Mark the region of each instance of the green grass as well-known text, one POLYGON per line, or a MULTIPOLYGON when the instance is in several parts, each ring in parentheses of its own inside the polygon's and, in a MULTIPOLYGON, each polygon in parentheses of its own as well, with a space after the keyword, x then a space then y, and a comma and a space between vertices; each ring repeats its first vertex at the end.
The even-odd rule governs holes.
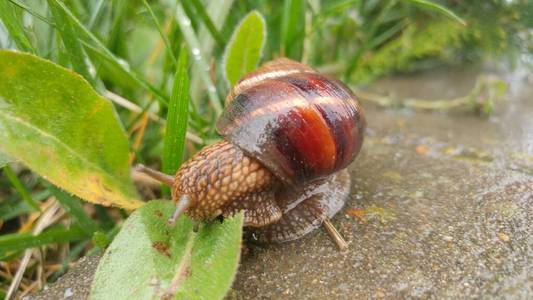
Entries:
MULTIPOLYGON (((182 161, 204 146, 219 139, 214 129, 216 119, 223 108, 223 100, 238 76, 255 64, 255 57, 247 64, 238 65, 240 70, 225 69, 225 52, 235 30, 246 15, 255 10, 266 19, 266 43, 259 46, 263 61, 282 56, 305 61, 315 68, 332 70, 332 74, 352 85, 361 85, 393 72, 412 71, 418 68, 443 64, 476 63, 487 58, 502 57, 514 60, 533 51, 530 44, 532 23, 526 14, 533 11, 533 5, 528 1, 478 0, 460 2, 449 0, 370 1, 352 0, 319 1, 287 0, 283 1, 233 0, 152 1, 10 0, 0 2, 0 48, 9 48, 31 53, 71 69, 83 76, 97 92, 114 100, 114 109, 129 137, 129 151, 132 164, 141 163, 173 173, 182 161)), ((18 261, 27 247, 40 247, 53 254, 30 265, 23 279, 24 287, 31 284, 40 265, 61 265, 46 272, 46 280, 53 281, 67 269, 68 263, 90 252, 100 251, 105 239, 113 236, 129 212, 86 203, 59 190, 26 169, 24 165, 8 159, 0 152, 0 238, 0 256, 5 263, 18 261), (66 213, 36 237, 30 233, 38 219, 55 199, 59 202, 66 213)), ((0 295, 6 292, 12 278, 0 275, 0 295)), ((141 191, 146 199, 161 196, 161 190, 141 191)), ((1 274, 14 274, 16 264, 4 264, 1 274)), ((233 56, 238 57, 241 49, 233 48, 233 56)))
MULTIPOLYGON (((184 150, 189 111, 190 96, 189 95, 189 79, 188 75, 189 57, 185 47, 182 47, 180 53, 173 85, 172 93, 168 109, 164 140, 164 146, 162 160, 162 171, 168 174, 175 174, 182 162, 184 157, 184 150)), ((168 196, 169 192, 168 187, 164 187, 168 196)))

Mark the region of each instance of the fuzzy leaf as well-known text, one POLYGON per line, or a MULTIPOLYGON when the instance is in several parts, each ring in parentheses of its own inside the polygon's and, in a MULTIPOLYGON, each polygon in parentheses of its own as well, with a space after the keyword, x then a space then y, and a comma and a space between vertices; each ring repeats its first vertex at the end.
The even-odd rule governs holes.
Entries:
POLYGON ((35 56, 11 51, 0 51, 0 151, 20 161, 54 184, 88 201, 105 205, 115 205, 123 208, 132 209, 139 207, 143 202, 136 200, 137 195, 131 182, 128 160, 128 141, 110 102, 97 94, 85 80, 73 72, 35 56))
POLYGON ((252 11, 242 20, 233 33, 232 37, 225 50, 224 61, 224 74, 231 87, 244 75, 256 68, 261 57, 266 39, 266 24, 262 15, 256 11, 252 11))
POLYGON ((172 203, 167 201, 151 201, 133 213, 124 224, 121 230, 107 250, 99 263, 92 286, 90 299, 183 299, 222 299, 232 283, 239 262, 243 218, 242 214, 221 223, 217 221, 201 226, 197 233, 193 233, 191 221, 185 217, 181 217, 173 226, 166 223, 167 218, 172 214, 174 207, 172 203))

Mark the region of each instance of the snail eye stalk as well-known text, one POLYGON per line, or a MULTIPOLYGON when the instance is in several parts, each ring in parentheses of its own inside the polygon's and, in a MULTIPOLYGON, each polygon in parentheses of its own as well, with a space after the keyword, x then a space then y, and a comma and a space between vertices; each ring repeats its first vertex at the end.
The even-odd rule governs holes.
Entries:
POLYGON ((135 167, 136 172, 137 171, 143 173, 157 181, 158 181, 169 186, 172 186, 174 182, 174 177, 170 175, 154 170, 145 166, 141 164, 140 164, 135 167))
POLYGON ((186 195, 182 195, 178 201, 176 202, 176 206, 174 211, 172 215, 168 220, 167 223, 170 225, 174 225, 176 221, 185 211, 189 207, 191 202, 190 198, 186 195))

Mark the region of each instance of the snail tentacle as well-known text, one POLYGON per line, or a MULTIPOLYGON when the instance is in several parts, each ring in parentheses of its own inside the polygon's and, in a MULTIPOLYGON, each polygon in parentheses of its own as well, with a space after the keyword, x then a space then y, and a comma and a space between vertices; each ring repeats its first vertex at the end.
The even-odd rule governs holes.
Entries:
POLYGON ((169 225, 173 225, 180 216, 190 207, 191 203, 191 202, 190 198, 186 195, 182 195, 178 201, 176 203, 175 209, 172 215, 168 220, 167 222, 169 225))
POLYGON ((174 183, 174 177, 170 175, 157 171, 147 167, 142 164, 140 164, 135 167, 136 171, 140 172, 147 175, 152 178, 160 182, 169 186, 172 186, 174 183))

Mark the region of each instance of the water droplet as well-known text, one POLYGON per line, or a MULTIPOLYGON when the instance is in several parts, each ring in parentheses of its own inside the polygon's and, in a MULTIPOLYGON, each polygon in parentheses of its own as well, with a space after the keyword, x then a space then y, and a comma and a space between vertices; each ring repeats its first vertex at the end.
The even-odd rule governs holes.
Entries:
POLYGON ((66 299, 72 297, 74 293, 73 292, 71 288, 66 288, 64 291, 64 293, 63 298, 66 299))
POLYGON ((88 68, 89 75, 90 73, 92 76, 96 76, 96 70, 92 64, 91 65, 90 61, 87 62, 88 68))
POLYGON ((214 92, 212 93, 216 92, 216 88, 212 85, 211 84, 208 88, 209 93, 210 92, 214 92))
POLYGON ((199 56, 200 54, 200 49, 196 48, 192 49, 192 54, 195 56, 199 56))
POLYGON ((117 58, 117 61, 124 69, 129 70, 130 70, 130 68, 129 64, 126 60, 119 58, 117 58))
POLYGON ((191 21, 188 19, 182 19, 181 23, 183 26, 187 26, 186 27, 191 25, 191 21))

